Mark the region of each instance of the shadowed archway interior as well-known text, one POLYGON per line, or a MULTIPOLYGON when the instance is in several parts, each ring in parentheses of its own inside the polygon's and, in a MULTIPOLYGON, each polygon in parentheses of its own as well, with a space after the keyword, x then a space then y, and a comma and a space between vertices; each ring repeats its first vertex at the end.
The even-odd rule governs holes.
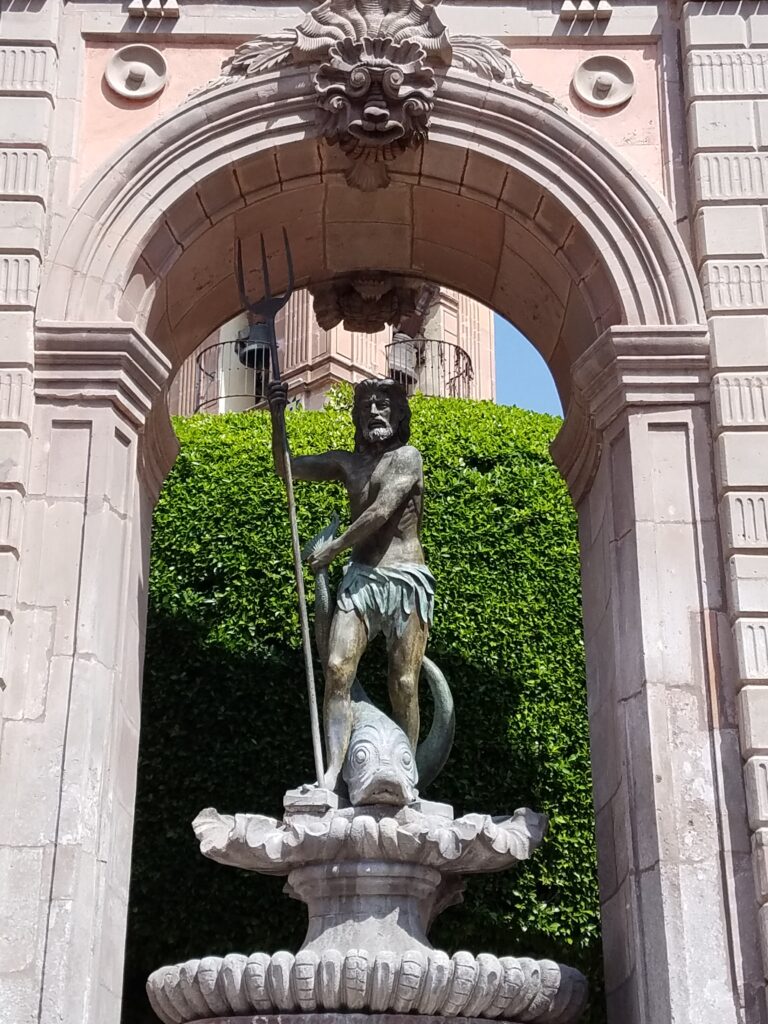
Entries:
MULTIPOLYGON (((346 185, 344 155, 314 138, 311 77, 299 70, 266 74, 220 91, 203 92, 148 131, 87 186, 58 246, 49 276, 42 282, 39 321, 133 322, 176 366, 204 336, 240 311, 233 266, 234 241, 241 236, 251 263, 246 284, 254 296, 261 290, 255 241, 263 230, 274 254, 284 226, 290 235, 299 287, 354 270, 374 269, 439 281, 492 307, 530 338, 548 364, 567 408, 570 366, 605 329, 616 324, 684 324, 701 322, 701 302, 693 269, 663 201, 620 158, 562 110, 520 90, 501 87, 452 70, 442 84, 427 146, 401 156, 392 166, 390 187, 363 193, 346 185)), ((275 285, 280 286, 280 267, 274 266, 275 285)))
POLYGON ((240 311, 233 262, 235 239, 243 239, 248 293, 262 294, 258 239, 264 232, 275 288, 286 284, 281 232, 284 226, 290 239, 299 287, 323 282, 336 275, 362 270, 382 271, 439 282, 490 305, 532 340, 552 371, 565 406, 570 388, 570 365, 604 329, 622 321, 622 307, 602 259, 574 217, 520 177, 505 175, 502 201, 492 202, 470 183, 499 171, 488 158, 434 144, 428 154, 437 167, 457 166, 458 181, 440 181, 420 172, 415 182, 404 174, 386 189, 368 194, 349 188, 340 175, 320 171, 294 184, 281 179, 281 166, 320 166, 328 150, 308 140, 216 172, 169 210, 148 241, 130 276, 120 308, 121 317, 145 319, 147 335, 177 364, 210 332, 240 311))

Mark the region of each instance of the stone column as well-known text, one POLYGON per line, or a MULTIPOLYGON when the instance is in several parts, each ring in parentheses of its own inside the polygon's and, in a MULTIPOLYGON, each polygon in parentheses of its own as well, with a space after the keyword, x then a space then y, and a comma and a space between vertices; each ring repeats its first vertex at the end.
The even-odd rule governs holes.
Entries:
POLYGON ((713 359, 712 414, 716 448, 717 483, 729 614, 735 642, 741 740, 754 859, 756 894, 759 902, 763 969, 768 978, 768 234, 765 214, 768 190, 768 3, 731 5, 714 17, 711 4, 697 2, 686 5, 684 23, 684 55, 696 255, 711 330, 713 359))
POLYGON ((128 325, 38 325, 36 336, 35 398, 18 586, 19 615, 9 666, 0 757, 0 936, 0 1021, 119 1024, 138 741, 141 664, 150 514, 157 487, 175 453, 172 440, 147 418, 169 372, 169 364, 149 341, 128 325))
POLYGON ((719 650, 729 631, 722 611, 721 568, 716 520, 709 407, 709 346, 705 327, 614 328, 605 333, 573 367, 574 399, 553 451, 579 510, 593 776, 607 997, 611 1024, 732 1024, 756 1021, 760 973, 755 961, 756 921, 749 899, 751 875, 733 696, 721 672, 719 650))

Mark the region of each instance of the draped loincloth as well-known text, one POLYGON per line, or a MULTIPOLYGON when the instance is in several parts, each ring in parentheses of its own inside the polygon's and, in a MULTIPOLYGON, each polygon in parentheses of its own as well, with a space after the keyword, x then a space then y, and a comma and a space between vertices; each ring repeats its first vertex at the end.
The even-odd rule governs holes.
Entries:
POLYGON ((435 579, 424 564, 402 564, 373 567, 349 561, 344 570, 344 575, 337 593, 337 606, 344 611, 356 611, 365 625, 370 640, 380 632, 389 640, 394 633, 398 637, 402 636, 408 621, 415 610, 423 626, 431 626, 434 615, 435 579))

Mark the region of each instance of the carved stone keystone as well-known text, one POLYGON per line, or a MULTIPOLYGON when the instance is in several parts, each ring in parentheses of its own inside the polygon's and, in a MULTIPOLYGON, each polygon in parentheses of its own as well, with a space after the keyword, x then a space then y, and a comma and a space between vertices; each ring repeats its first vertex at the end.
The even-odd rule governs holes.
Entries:
POLYGON ((223 77, 212 83, 214 87, 290 64, 321 64, 313 77, 319 112, 318 128, 328 143, 339 146, 351 160, 347 183, 366 192, 386 186, 390 180, 386 164, 408 149, 420 146, 426 139, 439 81, 438 73, 454 66, 493 81, 508 83, 533 92, 551 102, 552 98, 527 82, 511 58, 509 49, 495 39, 467 36, 451 38, 435 10, 436 5, 415 0, 325 0, 310 11, 299 27, 276 35, 259 36, 240 46, 223 67, 223 77))

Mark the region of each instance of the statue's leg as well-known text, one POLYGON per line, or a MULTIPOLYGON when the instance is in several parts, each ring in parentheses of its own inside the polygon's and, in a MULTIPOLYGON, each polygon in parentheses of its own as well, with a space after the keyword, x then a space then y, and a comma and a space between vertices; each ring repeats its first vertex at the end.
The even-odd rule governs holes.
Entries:
POLYGON ((337 608, 332 621, 329 642, 329 653, 326 671, 324 705, 324 721, 328 766, 324 782, 327 789, 335 789, 349 742, 351 727, 351 710, 350 691, 355 678, 359 662, 367 644, 367 634, 365 624, 357 613, 337 608))
POLYGON ((394 719, 405 732, 414 751, 418 743, 420 722, 418 692, 420 668, 425 651, 428 637, 428 626, 422 623, 415 610, 409 617, 403 634, 398 637, 393 630, 389 640, 388 688, 394 719))

